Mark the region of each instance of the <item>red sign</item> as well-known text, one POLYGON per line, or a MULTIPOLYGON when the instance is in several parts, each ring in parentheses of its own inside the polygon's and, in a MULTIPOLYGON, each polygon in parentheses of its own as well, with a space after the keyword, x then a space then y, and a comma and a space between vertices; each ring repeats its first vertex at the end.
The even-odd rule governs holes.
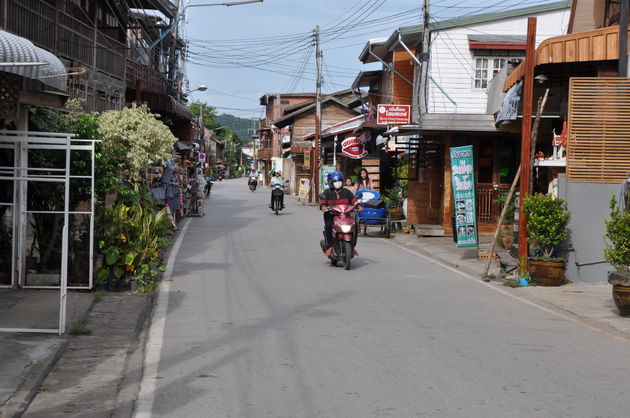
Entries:
POLYGON ((364 146, 364 140, 362 137, 355 134, 349 134, 341 143, 341 147, 342 153, 350 158, 355 159, 361 159, 367 155, 367 151, 364 146))
POLYGON ((389 105, 379 104, 377 107, 377 124, 386 125, 402 125, 410 123, 410 116, 411 114, 410 105, 389 105))

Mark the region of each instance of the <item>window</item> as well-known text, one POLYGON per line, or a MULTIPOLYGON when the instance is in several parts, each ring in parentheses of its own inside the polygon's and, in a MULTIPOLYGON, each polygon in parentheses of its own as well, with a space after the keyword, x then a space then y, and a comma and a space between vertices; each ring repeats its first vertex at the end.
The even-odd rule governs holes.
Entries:
POLYGON ((110 27, 118 27, 118 21, 116 17, 115 16, 108 13, 105 14, 106 18, 106 25, 110 27))
POLYGON ((487 88, 488 76, 488 64, 489 58, 477 58, 475 68, 475 80, 474 82, 475 88, 482 89, 487 88))
POLYGON ((502 70, 505 65, 513 62, 516 63, 520 61, 520 59, 516 59, 503 57, 477 57, 475 60, 475 67, 474 88, 479 89, 487 89, 490 81, 498 73, 502 70))

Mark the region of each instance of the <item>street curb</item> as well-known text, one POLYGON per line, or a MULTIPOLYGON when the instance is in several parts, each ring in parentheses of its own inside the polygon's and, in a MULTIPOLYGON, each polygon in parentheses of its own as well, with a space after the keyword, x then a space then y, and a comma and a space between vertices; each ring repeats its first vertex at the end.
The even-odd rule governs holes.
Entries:
POLYGON ((422 254, 428 257, 434 258, 440 262, 440 263, 445 264, 451 267, 459 270, 466 274, 478 278, 481 282, 481 275, 478 271, 474 270, 453 262, 449 260, 438 255, 432 253, 428 251, 419 245, 411 245, 400 239, 397 239, 397 235, 393 234, 391 238, 393 240, 399 244, 404 246, 408 248, 412 248, 422 254))
MULTIPOLYGON (((127 356, 126 362, 121 379, 119 383, 119 389, 117 393, 116 401, 117 409, 111 418, 128 418, 133 417, 136 411, 138 396, 144 375, 144 360, 147 348, 147 344, 151 323, 157 304, 158 297, 160 292, 160 286, 158 286, 155 292, 153 292, 147 304, 139 317, 134 334, 134 349, 133 353, 127 356)), ((174 244, 184 229, 185 224, 190 221, 185 216, 172 237, 171 244, 162 255, 164 260, 169 260, 174 247, 174 244)), ((165 272, 160 272, 158 279, 158 284, 164 280, 165 272)))
POLYGON ((135 402, 142 378, 143 372, 143 363, 146 339, 148 335, 148 325, 156 304, 158 292, 153 292, 148 299, 138 318, 134 332, 132 347, 133 347, 133 353, 127 355, 126 360, 118 386, 117 395, 115 400, 116 408, 111 418, 123 418, 132 417, 135 410, 135 402))

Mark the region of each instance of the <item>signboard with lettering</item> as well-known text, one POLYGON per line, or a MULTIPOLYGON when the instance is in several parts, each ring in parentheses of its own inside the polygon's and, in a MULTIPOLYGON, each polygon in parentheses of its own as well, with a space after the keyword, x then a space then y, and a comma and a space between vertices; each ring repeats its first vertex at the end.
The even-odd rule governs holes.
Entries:
POLYGON ((452 179, 454 199, 455 204, 454 208, 457 239, 457 247, 472 247, 477 246, 478 242, 476 214, 475 189, 474 167, 473 160, 473 146, 463 146, 459 147, 450 148, 450 153, 452 169, 452 179))
POLYGON ((323 190, 328 189, 328 185, 327 178, 328 174, 336 171, 336 169, 335 165, 329 164, 327 165, 322 165, 320 169, 320 178, 319 189, 321 189, 317 192, 322 194, 323 190))
POLYGON ((308 197, 308 193, 310 188, 310 180, 307 178, 300 178, 299 181, 299 188, 298 197, 301 199, 305 199, 308 197))
POLYGON ((411 110, 409 105, 393 105, 379 104, 377 107, 377 124, 384 125, 404 125, 410 123, 411 110))

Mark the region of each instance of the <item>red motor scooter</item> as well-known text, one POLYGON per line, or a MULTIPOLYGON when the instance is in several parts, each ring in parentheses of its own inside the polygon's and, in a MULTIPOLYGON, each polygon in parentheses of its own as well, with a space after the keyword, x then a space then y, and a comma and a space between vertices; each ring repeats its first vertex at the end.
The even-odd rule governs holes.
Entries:
MULTIPOLYGON (((355 206, 351 205, 337 205, 330 209, 333 216, 332 253, 327 257, 330 259, 331 265, 336 266, 339 261, 343 261, 345 270, 351 269, 351 261, 354 256, 354 251, 357 241, 357 223, 355 215, 355 206)), ((323 252, 327 250, 325 233, 324 231, 324 239, 320 242, 323 252)))

